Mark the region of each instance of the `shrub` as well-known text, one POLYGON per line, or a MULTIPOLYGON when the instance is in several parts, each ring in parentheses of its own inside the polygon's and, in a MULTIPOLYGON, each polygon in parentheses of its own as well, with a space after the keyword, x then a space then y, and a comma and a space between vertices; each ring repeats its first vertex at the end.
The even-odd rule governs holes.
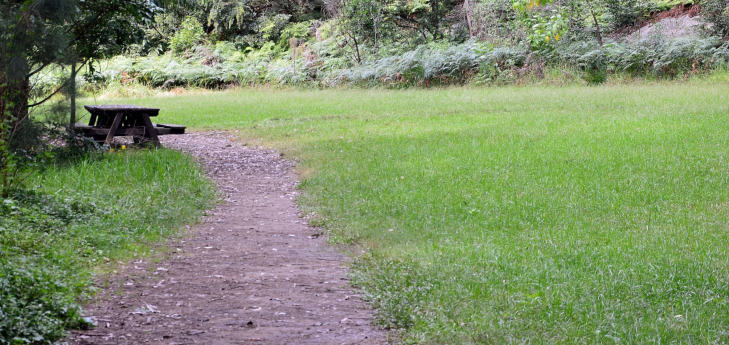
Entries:
MULTIPOLYGON (((559 28, 548 32, 535 30, 539 42, 536 49, 525 39, 519 42, 466 43, 454 45, 444 42, 420 45, 410 51, 407 44, 381 46, 378 53, 374 53, 374 47, 361 45, 361 64, 351 57, 356 55, 351 46, 343 43, 335 22, 318 23, 318 39, 313 38, 310 21, 285 25, 278 22, 269 22, 269 29, 259 32, 275 34, 281 41, 266 41, 257 49, 238 42, 218 42, 215 46, 200 44, 188 49, 185 55, 164 54, 141 57, 118 56, 110 60, 94 76, 99 83, 118 96, 147 96, 153 92, 148 87, 180 87, 222 88, 228 85, 293 84, 306 84, 312 86, 334 86, 349 83, 395 87, 440 85, 466 82, 476 75, 479 83, 498 83, 518 81, 525 75, 532 75, 540 79, 546 67, 573 66, 581 69, 583 78, 592 83, 602 83, 612 73, 624 73, 631 76, 675 77, 685 73, 704 72, 727 63, 727 46, 716 38, 687 38, 671 40, 655 35, 636 42, 606 42, 602 47, 591 36, 575 41, 572 15, 557 20, 559 28), (297 54, 290 54, 289 39, 298 39, 297 54), (570 30, 569 38, 557 40, 559 30, 570 30)), ((53 78, 42 77, 51 85, 53 78)))
POLYGON ((476 52, 473 42, 445 48, 428 45, 422 45, 412 51, 390 57, 367 62, 361 65, 336 71, 330 77, 334 83, 343 82, 353 82, 358 83, 365 82, 382 83, 388 85, 419 85, 426 86, 465 82, 476 72, 482 60, 482 56, 476 52))
POLYGON ((520 38, 519 32, 513 29, 511 24, 516 18, 516 14, 513 8, 513 4, 511 0, 492 0, 488 1, 482 1, 474 2, 472 12, 472 29, 474 37, 481 41, 496 42, 512 42, 520 38))
POLYGON ((0 259, 0 321, 0 343, 7 344, 25 344, 50 343, 62 337, 65 329, 71 327, 79 327, 85 324, 81 314, 81 309, 74 301, 74 290, 69 287, 63 272, 59 272, 56 268, 40 267, 29 262, 20 260, 13 262, 0 259))
POLYGON ((292 15, 282 14, 278 14, 274 15, 264 15, 258 18, 253 26, 253 34, 248 34, 237 39, 241 49, 244 49, 249 47, 257 49, 262 47, 265 43, 278 41, 281 34, 287 26, 292 15))
POLYGON ((289 43, 292 38, 300 41, 304 41, 311 34, 311 30, 313 21, 304 21, 306 22, 292 23, 286 26, 281 32, 280 37, 278 41, 278 45, 281 49, 285 50, 289 47, 289 43))
POLYGON ((15 190, 9 198, 2 199, 0 206, 0 344, 20 344, 51 343, 63 335, 66 328, 84 325, 80 307, 74 302, 84 285, 83 275, 71 272, 55 263, 55 256, 61 253, 48 253, 49 257, 40 255, 60 237, 65 237, 71 223, 87 220, 96 213, 95 206, 81 198, 60 198, 31 191, 15 190))
POLYGON ((655 10, 655 6, 653 2, 645 0, 604 0, 604 5, 609 15, 609 20, 611 29, 615 30, 625 26, 631 26, 636 24, 642 17, 655 10))
POLYGON ((704 20, 707 24, 705 28, 709 34, 725 37, 729 34, 729 2, 726 0, 702 0, 700 3, 704 20))
POLYGON ((205 35, 203 28, 199 21, 194 17, 188 15, 182 23, 179 29, 170 40, 170 46, 172 51, 179 54, 190 49, 203 42, 205 35))
POLYGON ((479 67, 480 73, 480 83, 504 82, 509 80, 512 77, 514 69, 524 66, 527 59, 526 51, 524 49, 512 48, 496 48, 492 50, 483 52, 483 61, 479 67))
POLYGON ((715 37, 703 39, 684 38, 673 40, 669 40, 662 37, 651 37, 632 43, 612 43, 601 47, 594 42, 577 42, 562 47, 548 57, 551 61, 580 67, 585 73, 585 79, 591 82, 601 82, 605 80, 608 73, 623 72, 636 76, 646 75, 671 78, 689 72, 706 71, 724 65, 729 61, 729 57, 727 53, 728 45, 715 37))

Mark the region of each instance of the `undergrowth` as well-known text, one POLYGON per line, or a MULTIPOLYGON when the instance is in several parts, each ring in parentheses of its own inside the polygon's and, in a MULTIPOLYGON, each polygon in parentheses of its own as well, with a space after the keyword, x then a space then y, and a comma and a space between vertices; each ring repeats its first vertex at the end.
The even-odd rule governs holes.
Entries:
MULTIPOLYGON (((292 59, 290 53, 271 43, 255 51, 237 51, 234 43, 220 42, 214 46, 199 46, 187 55, 179 56, 168 54, 139 57, 119 56, 100 64, 94 83, 79 82, 87 93, 102 93, 107 97, 143 97, 180 88, 222 89, 238 86, 272 86, 277 87, 293 85, 309 88, 326 88, 346 86, 398 88, 474 84, 487 85, 560 84, 579 83, 598 84, 606 82, 611 74, 621 78, 674 80, 710 74, 729 65, 729 44, 716 38, 698 38, 667 39, 661 36, 653 36, 634 42, 609 42, 602 46, 593 41, 561 42, 552 49, 533 51, 527 47, 498 47, 485 43, 467 42, 459 45, 435 44, 421 45, 413 50, 386 57, 368 60, 359 64, 328 54, 324 41, 301 47, 296 59, 292 59)), ((61 80, 62 74, 58 71, 50 71, 38 77, 37 83, 50 89, 61 80)))
POLYGON ((134 253, 142 254, 146 246, 174 233, 183 223, 193 221, 209 206, 214 197, 214 187, 204 177, 195 162, 189 157, 171 150, 140 150, 92 157, 50 167, 32 177, 29 184, 37 187, 12 192, 0 205, 0 328, 0 344, 23 344, 50 343, 60 338, 67 328, 85 326, 79 303, 93 292, 92 284, 95 269, 113 260, 127 257, 134 253))

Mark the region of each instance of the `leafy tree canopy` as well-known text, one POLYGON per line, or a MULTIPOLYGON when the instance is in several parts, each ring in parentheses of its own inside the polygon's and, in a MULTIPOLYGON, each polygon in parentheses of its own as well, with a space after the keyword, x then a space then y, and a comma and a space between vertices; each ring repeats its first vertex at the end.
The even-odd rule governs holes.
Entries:
POLYGON ((54 94, 62 90, 63 86, 48 94, 36 91, 30 81, 33 76, 52 64, 77 66, 72 75, 88 61, 120 53, 124 47, 143 38, 142 24, 151 21, 160 7, 150 0, 0 0, 0 190, 4 193, 11 187, 18 170, 22 168, 23 155, 18 153, 28 151, 13 144, 19 142, 13 138, 19 130, 30 123, 30 109, 45 102, 54 94))

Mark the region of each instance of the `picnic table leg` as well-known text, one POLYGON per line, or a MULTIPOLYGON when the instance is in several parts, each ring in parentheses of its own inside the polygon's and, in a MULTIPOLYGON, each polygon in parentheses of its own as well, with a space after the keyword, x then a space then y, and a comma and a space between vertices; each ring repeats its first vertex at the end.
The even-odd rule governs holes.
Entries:
POLYGON ((97 115, 96 113, 92 113, 92 114, 89 121, 89 126, 96 126, 97 115))
POLYGON ((150 119, 149 114, 145 113, 143 113, 139 116, 141 116, 145 126, 146 130, 145 136, 148 136, 151 140, 154 146, 158 147, 160 144, 156 130, 150 119))
POLYGON ((116 115, 110 128, 105 141, 104 144, 110 146, 113 139, 120 124, 124 114, 123 112, 118 112, 116 115))

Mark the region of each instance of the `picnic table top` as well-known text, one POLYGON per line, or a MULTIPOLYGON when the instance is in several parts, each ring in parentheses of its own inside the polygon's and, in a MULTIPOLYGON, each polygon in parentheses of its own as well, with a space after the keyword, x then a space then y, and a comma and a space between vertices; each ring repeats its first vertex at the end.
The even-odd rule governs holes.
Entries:
POLYGON ((151 108, 132 105, 87 105, 83 107, 93 113, 101 112, 105 113, 124 112, 143 113, 147 113, 151 116, 157 116, 159 112, 160 108, 151 108))

